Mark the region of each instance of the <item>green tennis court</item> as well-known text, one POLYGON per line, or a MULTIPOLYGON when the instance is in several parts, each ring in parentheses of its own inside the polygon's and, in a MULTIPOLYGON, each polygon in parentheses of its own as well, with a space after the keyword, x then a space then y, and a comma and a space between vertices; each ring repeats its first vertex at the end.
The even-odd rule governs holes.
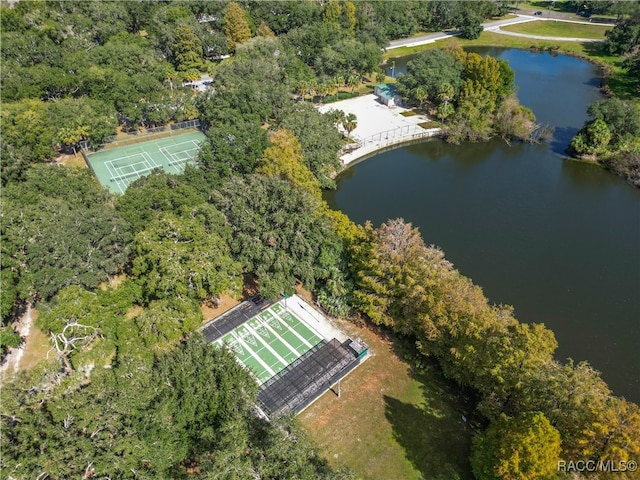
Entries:
POLYGON ((201 143, 206 136, 201 132, 197 131, 149 141, 123 147, 106 150, 89 155, 86 159, 98 180, 104 187, 115 193, 123 194, 130 183, 148 174, 154 169, 159 168, 170 174, 179 174, 183 172, 187 164, 195 164, 201 143))
POLYGON ((276 303, 266 310, 257 315, 216 341, 218 345, 225 343, 234 351, 238 359, 253 372, 261 384, 280 372, 323 340, 321 336, 296 316, 280 304, 276 303))

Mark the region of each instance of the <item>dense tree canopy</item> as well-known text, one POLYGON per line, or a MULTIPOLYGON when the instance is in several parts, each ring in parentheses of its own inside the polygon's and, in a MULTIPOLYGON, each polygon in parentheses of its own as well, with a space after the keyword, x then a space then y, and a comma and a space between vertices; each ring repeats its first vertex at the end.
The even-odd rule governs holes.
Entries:
POLYGON ((179 300, 190 298, 201 301, 212 298, 227 291, 238 290, 240 269, 231 257, 228 244, 230 233, 230 229, 222 215, 210 205, 202 205, 188 209, 180 209, 177 214, 166 213, 151 221, 134 239, 133 246, 136 256, 133 262, 132 273, 140 280, 146 299, 162 299, 173 298, 179 300))
POLYGON ((129 186, 123 195, 117 199, 116 210, 131 225, 134 234, 144 229, 151 221, 156 220, 163 214, 181 211, 189 211, 189 209, 205 202, 207 197, 199 192, 183 178, 161 172, 156 170, 138 180, 129 186))
MULTIPOLYGON (((227 351, 206 346, 196 331, 203 322, 201 304, 238 291, 243 273, 253 275, 262 294, 274 298, 301 282, 330 314, 343 316, 354 310, 386 328, 415 340, 421 353, 438 359, 444 375, 471 392, 489 429, 478 434, 472 459, 477 477, 544 478, 559 451, 563 459, 630 460, 640 456, 640 411, 636 405, 615 397, 591 366, 554 361, 555 338, 543 325, 517 323, 511 307, 491 305, 478 286, 454 269, 441 250, 426 245, 418 230, 398 219, 380 226, 357 226, 322 202, 319 188, 333 187, 343 140, 334 114, 321 114, 305 99, 343 87, 354 89, 377 70, 387 39, 456 26, 469 38, 480 33, 480 22, 500 10, 495 2, 404 1, 390 2, 221 2, 172 0, 160 2, 19 2, 1 10, 2 185, 0 349, 22 341, 8 325, 28 302, 38 302, 38 326, 51 340, 51 360, 3 385, 1 470, 14 478, 127 478, 350 478, 348 473, 334 473, 293 422, 281 419, 268 424, 253 414, 256 384, 227 351), (100 187, 87 170, 37 164, 74 151, 81 139, 95 146, 116 131, 165 124, 199 116, 208 134, 197 163, 179 176, 155 172, 133 184, 117 199, 100 187), (181 86, 182 80, 199 77, 206 70, 214 80, 203 96, 181 86), (231 49, 235 57, 216 64, 210 59, 231 49)), ((513 73, 505 62, 451 48, 417 55, 398 84, 403 97, 445 121, 451 139, 525 138, 535 126, 533 115, 512 96, 513 73)), ((610 165, 623 163, 640 176, 638 110, 630 103, 610 99, 590 107, 591 119, 575 140, 575 151, 615 154, 602 159, 610 165)), ((634 16, 608 35, 609 49, 629 52, 628 71, 634 73, 634 16)))
POLYGON ((483 433, 474 438, 474 451, 471 459, 474 473, 479 480, 509 479, 530 480, 538 480, 556 478, 558 471, 558 462, 560 451, 560 436, 557 430, 553 427, 542 413, 534 412, 513 419, 502 417, 497 420, 483 433))
POLYGON ((81 389, 64 391, 62 386, 55 388, 46 379, 56 378, 53 371, 44 372, 44 381, 35 376, 19 378, 3 392, 2 414, 3 471, 17 477, 34 477, 45 475, 58 478, 90 476, 129 477, 132 471, 138 476, 161 478, 209 478, 213 475, 231 478, 271 477, 284 471, 291 478, 309 479, 326 478, 348 478, 348 474, 336 476, 307 443, 303 435, 286 421, 271 424, 253 416, 251 412, 257 386, 229 352, 207 346, 201 337, 195 337, 168 354, 162 355, 151 369, 139 368, 135 375, 125 375, 120 367, 94 374, 90 384, 81 389))
POLYGON ((462 86, 464 65, 455 57, 443 49, 433 49, 420 54, 407 64, 407 75, 398 75, 398 92, 409 101, 418 101, 416 94, 419 87, 424 88, 430 98, 435 99, 444 84, 450 85, 453 89, 453 96, 457 96, 462 86))
POLYGON ((290 132, 286 130, 276 130, 271 133, 269 138, 271 146, 266 149, 259 163, 256 173, 271 177, 280 178, 289 182, 293 185, 311 194, 319 199, 321 195, 319 184, 313 174, 304 163, 300 143, 296 137, 290 132))
POLYGON ((304 103, 298 105, 284 117, 280 125, 294 133, 301 145, 304 163, 314 174, 322 188, 335 188, 335 183, 333 178, 341 166, 338 153, 342 145, 342 136, 335 127, 331 115, 320 113, 310 105, 304 103))
POLYGON ((607 31, 605 35, 607 39, 605 45, 610 54, 621 54, 630 52, 640 45, 640 9, 636 7, 635 10, 629 17, 619 21, 613 29, 607 31))
POLYGON ((616 97, 595 102, 589 106, 588 113, 590 118, 572 140, 567 151, 575 155, 595 158, 608 168, 626 178, 631 183, 637 186, 640 185, 640 163, 638 155, 640 148, 640 106, 637 102, 620 100, 616 97))
POLYGON ((258 158, 261 156, 268 144, 268 133, 257 124, 240 120, 234 122, 211 127, 207 132, 207 141, 201 149, 198 160, 199 168, 211 184, 232 174, 243 175, 253 172, 258 158))
POLYGON ((455 143, 465 140, 478 141, 485 141, 498 134, 508 141, 513 138, 531 140, 537 127, 534 114, 530 109, 521 106, 513 92, 514 88, 514 73, 506 61, 488 56, 482 57, 475 53, 466 53, 458 47, 453 46, 446 50, 442 49, 429 50, 419 55, 407 64, 407 73, 398 77, 398 91, 407 102, 420 106, 446 122, 446 133, 448 141, 455 143))
POLYGON ((239 4, 235 2, 230 2, 227 6, 224 18, 224 30, 230 50, 234 51, 238 45, 244 43, 251 38, 251 33, 245 12, 239 4))
POLYGON ((109 197, 96 182, 88 170, 47 166, 43 165, 30 169, 25 182, 3 188, 2 203, 2 214, 3 260, 13 264, 18 276, 18 297, 24 300, 51 299, 61 288, 71 285, 81 285, 88 288, 94 288, 111 274, 118 272, 127 260, 131 238, 129 225, 119 217, 109 202, 109 197))
POLYGON ((282 292, 291 293, 297 277, 312 288, 317 280, 326 278, 331 272, 335 258, 330 251, 336 247, 331 240, 336 238, 328 221, 320 216, 318 200, 284 180, 258 175, 251 175, 244 178, 233 178, 223 185, 219 192, 214 192, 213 202, 225 215, 232 226, 231 248, 246 270, 257 276, 261 292, 274 299, 282 292))

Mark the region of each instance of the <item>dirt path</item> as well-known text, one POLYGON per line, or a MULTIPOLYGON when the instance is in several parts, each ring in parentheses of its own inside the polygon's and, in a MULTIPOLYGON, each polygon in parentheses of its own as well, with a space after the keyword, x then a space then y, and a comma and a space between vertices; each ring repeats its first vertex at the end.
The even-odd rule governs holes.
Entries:
POLYGON ((20 366, 20 362, 24 354, 29 334, 33 325, 32 309, 31 304, 29 304, 26 311, 20 319, 16 328, 16 330, 24 340, 20 347, 11 349, 5 359, 5 361, 0 367, 0 381, 4 380, 5 377, 10 376, 17 372, 20 366))

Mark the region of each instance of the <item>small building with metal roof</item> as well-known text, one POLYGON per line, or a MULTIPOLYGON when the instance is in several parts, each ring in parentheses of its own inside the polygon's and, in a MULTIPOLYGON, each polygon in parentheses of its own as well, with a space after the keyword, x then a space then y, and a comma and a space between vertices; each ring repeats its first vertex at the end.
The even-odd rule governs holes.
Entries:
POLYGON ((403 103, 401 97, 398 93, 396 84, 385 83, 376 85, 374 92, 378 101, 383 104, 390 107, 395 106, 399 106, 403 103))

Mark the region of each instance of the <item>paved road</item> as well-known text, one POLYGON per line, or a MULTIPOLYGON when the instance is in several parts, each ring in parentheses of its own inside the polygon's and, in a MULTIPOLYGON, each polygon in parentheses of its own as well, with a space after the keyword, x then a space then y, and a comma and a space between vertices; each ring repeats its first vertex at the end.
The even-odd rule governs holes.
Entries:
MULTIPOLYGON (((435 42, 435 41, 450 37, 459 35, 459 30, 449 30, 415 37, 396 40, 391 41, 387 49, 387 50, 401 47, 421 45, 435 42)), ((521 16, 512 18, 486 22, 482 24, 485 30, 497 29, 502 26, 532 21, 535 18, 531 16, 521 16)))
MULTIPOLYGON (((552 37, 509 32, 501 30, 502 26, 541 20, 553 20, 585 24, 592 24, 592 22, 581 20, 576 20, 576 16, 570 14, 558 12, 549 12, 545 11, 543 15, 538 16, 534 15, 534 9, 529 12, 521 12, 516 17, 507 19, 484 22, 483 25, 485 31, 489 31, 528 38, 553 40, 560 41, 586 41, 591 42, 600 40, 578 38, 562 37, 552 37)), ((389 43, 387 50, 403 47, 408 47, 427 44, 443 39, 459 35, 459 30, 450 30, 404 39, 394 40, 389 43)), ((613 24, 605 24, 603 25, 614 26, 613 24)))

